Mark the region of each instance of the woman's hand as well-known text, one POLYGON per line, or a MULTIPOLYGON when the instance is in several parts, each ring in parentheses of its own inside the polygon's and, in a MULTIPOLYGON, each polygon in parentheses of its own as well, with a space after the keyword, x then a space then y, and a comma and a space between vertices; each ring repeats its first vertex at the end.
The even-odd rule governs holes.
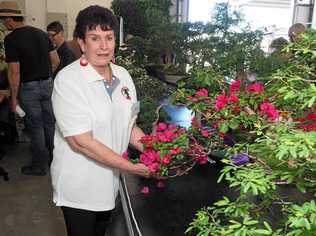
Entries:
POLYGON ((143 164, 139 163, 138 163, 133 166, 135 167, 132 172, 132 173, 143 177, 147 178, 151 177, 151 173, 148 168, 148 167, 143 164))

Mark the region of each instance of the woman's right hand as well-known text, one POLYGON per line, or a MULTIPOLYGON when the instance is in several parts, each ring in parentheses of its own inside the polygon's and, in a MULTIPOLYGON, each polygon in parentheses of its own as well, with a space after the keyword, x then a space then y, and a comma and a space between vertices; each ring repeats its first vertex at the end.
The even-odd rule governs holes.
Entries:
POLYGON ((147 178, 151 177, 151 172, 150 172, 148 167, 143 164, 139 163, 138 163, 134 165, 134 168, 132 172, 134 174, 147 178))

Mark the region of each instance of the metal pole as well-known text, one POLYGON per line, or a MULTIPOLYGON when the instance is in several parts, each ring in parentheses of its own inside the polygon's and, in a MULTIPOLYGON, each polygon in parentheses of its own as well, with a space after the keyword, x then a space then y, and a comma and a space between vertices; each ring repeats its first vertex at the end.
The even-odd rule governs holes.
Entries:
POLYGON ((123 24, 123 17, 120 17, 120 21, 119 36, 119 47, 122 47, 124 43, 124 39, 123 24))
POLYGON ((133 230, 133 226, 131 220, 130 213, 129 213, 127 200, 125 194, 124 188, 122 182, 123 181, 122 178, 124 177, 120 176, 120 180, 119 189, 122 205, 125 218, 126 224, 127 224, 128 232, 129 236, 133 236, 135 235, 133 230))
POLYGON ((313 11, 312 24, 312 28, 316 28, 316 5, 314 1, 313 11))

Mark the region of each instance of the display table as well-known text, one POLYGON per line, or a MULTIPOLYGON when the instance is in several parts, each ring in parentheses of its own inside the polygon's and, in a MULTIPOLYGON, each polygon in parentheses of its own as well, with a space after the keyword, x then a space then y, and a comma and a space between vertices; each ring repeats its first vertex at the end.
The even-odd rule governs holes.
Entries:
POLYGON ((145 179, 130 175, 125 175, 122 179, 121 197, 126 221, 128 227, 129 235, 142 236, 177 236, 184 235, 184 231, 187 229, 197 210, 205 206, 209 205, 218 200, 224 195, 230 195, 228 186, 223 183, 219 184, 217 182, 221 166, 217 164, 207 164, 196 166, 189 174, 182 176, 166 180, 165 188, 160 189, 156 187, 156 181, 152 179, 145 179), (139 192, 144 185, 150 187, 150 192, 147 196, 139 192))

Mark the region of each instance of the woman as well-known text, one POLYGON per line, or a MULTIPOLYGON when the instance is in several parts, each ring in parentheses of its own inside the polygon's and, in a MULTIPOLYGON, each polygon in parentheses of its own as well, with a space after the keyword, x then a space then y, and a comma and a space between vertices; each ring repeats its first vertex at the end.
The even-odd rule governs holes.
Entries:
POLYGON ((139 141, 144 134, 135 124, 136 117, 139 109, 134 84, 128 72, 123 68, 110 63, 114 55, 115 43, 115 31, 117 27, 116 19, 109 9, 98 6, 90 6, 79 12, 77 17, 75 30, 78 37, 79 44, 84 56, 61 70, 56 77, 52 98, 54 111, 56 117, 57 127, 55 134, 55 142, 54 157, 51 168, 52 182, 54 193, 54 201, 57 206, 61 206, 64 216, 68 234, 77 236, 104 235, 112 210, 115 206, 115 199, 118 193, 119 181, 119 171, 129 172, 144 177, 149 177, 150 173, 147 167, 142 164, 133 164, 121 157, 123 153, 127 148, 129 143, 141 151, 143 146, 139 141))

